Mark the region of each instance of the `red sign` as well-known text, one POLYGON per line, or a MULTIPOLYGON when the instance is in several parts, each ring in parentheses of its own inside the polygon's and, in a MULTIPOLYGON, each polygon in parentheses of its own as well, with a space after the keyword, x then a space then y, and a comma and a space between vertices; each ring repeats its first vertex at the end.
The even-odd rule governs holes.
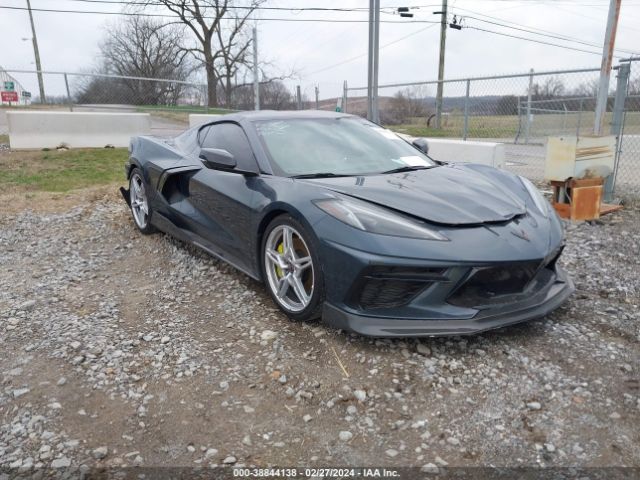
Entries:
POLYGON ((18 97, 18 93, 14 91, 2 91, 0 94, 2 102, 17 102, 19 101, 18 97))

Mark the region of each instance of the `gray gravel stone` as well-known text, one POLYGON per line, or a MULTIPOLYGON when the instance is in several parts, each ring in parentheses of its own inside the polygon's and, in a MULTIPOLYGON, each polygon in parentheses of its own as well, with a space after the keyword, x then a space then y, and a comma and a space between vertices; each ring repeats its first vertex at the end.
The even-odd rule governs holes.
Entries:
POLYGON ((367 395, 366 391, 362 390, 356 390, 353 392, 354 396, 358 401, 363 402, 366 400, 367 396, 367 395))
POLYGON ((63 456, 52 461, 51 463, 51 467, 55 469, 64 468, 68 468, 71 464, 71 460, 65 456, 63 456))
POLYGON ((104 459, 108 454, 108 447, 104 446, 96 448, 92 451, 92 456, 96 459, 104 459))

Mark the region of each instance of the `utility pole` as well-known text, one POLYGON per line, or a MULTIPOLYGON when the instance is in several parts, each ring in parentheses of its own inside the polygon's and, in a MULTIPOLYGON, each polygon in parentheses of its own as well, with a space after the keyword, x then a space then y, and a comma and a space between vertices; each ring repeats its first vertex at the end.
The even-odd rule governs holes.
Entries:
POLYGON ((378 91, 379 56, 379 45, 380 23, 380 0, 375 0, 375 24, 373 45, 374 47, 374 64, 375 66, 373 74, 373 122, 380 124, 379 110, 378 91))
POLYGON ((379 51, 379 36, 380 14, 380 0, 370 0, 369 5, 369 33, 368 56, 368 81, 367 104, 367 119, 379 124, 378 99, 378 73, 379 51))
POLYGON ((32 40, 34 52, 37 74, 38 81, 39 85, 40 103, 42 104, 46 103, 42 71, 41 65, 38 45, 32 11, 31 8, 30 0, 26 0, 27 4, 30 21, 31 28, 32 32, 32 40))
POLYGON ((319 87, 317 84, 315 87, 315 109, 318 110, 319 110, 319 87))
POLYGON ((297 110, 301 110, 303 109, 302 100, 301 89, 300 85, 297 85, 296 88, 296 94, 297 106, 297 110))
POLYGON ((610 0, 607 24, 605 35, 602 58, 599 86, 595 112, 594 134, 599 135, 602 133, 606 111, 609 85, 610 75, 618 21, 621 4, 621 0, 610 0))
POLYGON ((253 62, 254 78, 253 82, 254 92, 254 110, 260 110, 259 78, 258 51, 258 42, 257 25, 254 25, 253 30, 253 62))
POLYGON ((445 55, 446 36, 447 24, 447 0, 442 0, 442 12, 435 12, 441 14, 440 35, 440 45, 439 58, 438 79, 436 101, 436 128, 441 129, 442 106, 443 98, 443 83, 444 77, 445 55))

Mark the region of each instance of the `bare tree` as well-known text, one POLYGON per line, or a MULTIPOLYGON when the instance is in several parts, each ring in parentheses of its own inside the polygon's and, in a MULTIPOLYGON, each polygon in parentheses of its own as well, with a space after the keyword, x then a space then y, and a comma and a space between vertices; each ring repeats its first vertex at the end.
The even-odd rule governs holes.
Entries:
POLYGON ((228 108, 232 105, 233 83, 233 79, 239 74, 241 67, 251 65, 249 51, 252 41, 240 24, 241 21, 236 20, 230 28, 221 27, 216 30, 219 49, 219 61, 214 63, 214 68, 217 74, 217 78, 221 80, 223 87, 225 98, 225 104, 228 108))
MULTIPOLYGON (((164 25, 147 17, 128 17, 125 21, 107 27, 105 38, 100 45, 102 61, 99 67, 100 73, 104 73, 131 77, 158 78, 185 81, 193 71, 193 62, 181 46, 183 34, 182 29, 173 25, 164 25)), ((103 77, 92 79, 82 87, 81 98, 86 101, 98 101, 102 103, 111 103, 115 102, 145 104, 175 104, 182 91, 181 83, 161 82, 103 77)))
POLYGON ((408 87, 396 93, 390 101, 389 113, 383 114, 382 122, 388 124, 400 124, 411 118, 426 117, 428 112, 426 97, 428 96, 428 89, 424 86, 416 86, 412 87, 408 87))
POLYGON ((239 66, 247 62, 246 54, 252 40, 246 33, 251 14, 264 0, 248 0, 244 3, 234 0, 142 0, 146 5, 151 6, 161 5, 177 16, 179 22, 185 25, 195 36, 196 44, 185 49, 204 64, 206 73, 208 102, 209 106, 218 106, 218 95, 217 88, 220 81, 224 78, 225 90, 225 95, 230 97, 231 80, 236 73, 239 66))
POLYGON ((560 78, 552 76, 548 78, 542 83, 534 83, 532 87, 532 98, 535 100, 542 100, 555 98, 564 94, 565 92, 565 86, 563 82, 560 78))
MULTIPOLYGON (((286 110, 295 108, 294 96, 290 90, 280 79, 271 79, 260 83, 260 94, 261 106, 264 109, 279 110, 286 110)), ((253 85, 248 83, 239 85, 233 87, 232 103, 235 108, 244 109, 248 110, 253 108, 253 85)))
POLYGON ((574 93, 576 96, 583 97, 596 97, 598 93, 599 87, 599 79, 595 78, 591 80, 580 84, 575 88, 574 93))
POLYGON ((180 80, 184 80, 188 77, 192 70, 188 57, 182 46, 183 33, 182 29, 173 25, 165 25, 147 17, 131 16, 122 22, 109 26, 106 31, 106 37, 99 47, 108 72, 126 76, 139 76, 147 78, 164 78, 180 80))
POLYGON ((294 105, 293 95, 283 82, 279 80, 261 83, 260 88, 260 95, 261 101, 266 109, 283 110, 292 109, 294 105))

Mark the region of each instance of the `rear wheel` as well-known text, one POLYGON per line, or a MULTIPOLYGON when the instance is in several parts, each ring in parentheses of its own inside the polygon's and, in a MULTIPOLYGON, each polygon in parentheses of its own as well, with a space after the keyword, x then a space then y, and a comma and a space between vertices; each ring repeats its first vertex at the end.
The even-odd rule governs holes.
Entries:
POLYGON ((151 225, 150 220, 152 212, 149 203, 147 193, 147 186, 140 169, 134 168, 130 177, 130 203, 132 215, 135 223, 139 230, 144 234, 150 234, 158 231, 151 225))
POLYGON ((262 253, 264 276, 268 291, 280 309, 293 319, 300 320, 309 320, 320 316, 324 295, 323 277, 314 240, 300 223, 288 215, 283 215, 273 220, 266 229, 262 246, 262 253))

